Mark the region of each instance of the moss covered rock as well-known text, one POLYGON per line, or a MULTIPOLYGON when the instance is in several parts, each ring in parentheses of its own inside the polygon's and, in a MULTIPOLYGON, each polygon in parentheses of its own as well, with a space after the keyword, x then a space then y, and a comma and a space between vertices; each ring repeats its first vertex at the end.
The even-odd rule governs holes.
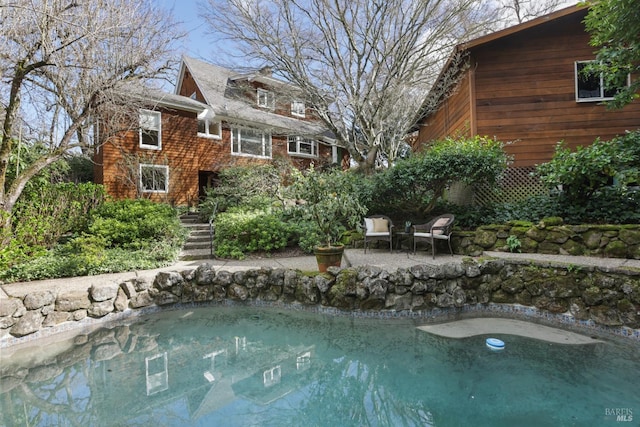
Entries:
POLYGON ((535 227, 531 228, 525 233, 527 237, 536 241, 537 242, 541 242, 545 241, 547 235, 547 231, 539 228, 538 227, 535 227))
POLYGON ((489 230, 481 229, 477 231, 473 241, 474 244, 483 248, 486 249, 492 248, 495 244, 497 240, 496 233, 489 230))
POLYGON ((533 253, 537 252, 538 245, 539 243, 535 240, 528 237, 523 238, 525 239, 521 239, 521 251, 527 253, 533 253))
POLYGON ((573 235, 572 231, 568 228, 564 227, 554 227, 549 230, 546 239, 547 241, 555 243, 562 244, 569 240, 573 235))
POLYGON ((545 241, 541 242, 538 246, 538 253, 547 254, 559 254, 560 252, 560 244, 545 241))
POLYGON ((629 246, 640 245, 640 229, 633 229, 621 228, 618 235, 619 239, 629 246))
POLYGON ((564 224, 564 220, 560 217, 548 217, 542 219, 539 224, 538 227, 543 228, 554 226, 558 226, 564 224))
POLYGON ((601 246, 601 242, 603 235, 602 231, 593 229, 589 230, 582 234, 582 239, 585 245, 588 249, 593 250, 597 249, 601 246))
POLYGON ((608 243, 604 250, 605 255, 609 257, 621 258, 625 258, 627 254, 627 245, 623 241, 617 240, 613 240, 608 243))
POLYGON ((582 294, 582 298, 585 304, 589 306, 594 306, 600 304, 602 300, 602 293, 601 289, 595 286, 593 286, 586 289, 582 294))
POLYGON ((573 240, 567 240, 560 248, 560 253, 563 254, 577 256, 584 255, 586 250, 585 246, 573 240))

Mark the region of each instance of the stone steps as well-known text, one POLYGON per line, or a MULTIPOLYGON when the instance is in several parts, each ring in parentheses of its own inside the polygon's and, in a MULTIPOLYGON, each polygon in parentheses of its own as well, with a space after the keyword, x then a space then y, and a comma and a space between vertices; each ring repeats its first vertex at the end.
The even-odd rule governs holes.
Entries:
POLYGON ((189 213, 179 217, 185 229, 189 230, 189 234, 179 256, 179 260, 186 261, 208 259, 213 258, 212 253, 212 246, 210 228, 209 223, 203 223, 197 213, 189 213))

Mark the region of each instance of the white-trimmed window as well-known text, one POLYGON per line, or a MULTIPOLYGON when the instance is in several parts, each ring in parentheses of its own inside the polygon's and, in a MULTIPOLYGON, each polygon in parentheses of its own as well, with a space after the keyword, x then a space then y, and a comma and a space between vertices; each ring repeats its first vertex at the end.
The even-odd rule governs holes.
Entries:
POLYGON ((169 186, 169 170, 168 166, 164 165, 140 164, 139 168, 140 186, 143 192, 152 193, 167 193, 169 186))
POLYGON ((204 118, 206 119, 198 119, 198 136, 209 138, 220 139, 222 138, 222 126, 220 121, 212 120, 204 118))
POLYGON ((300 117, 305 117, 305 103, 301 101, 292 101, 291 106, 291 113, 293 116, 300 117))
POLYGON ((302 137, 298 136, 288 136, 288 153, 292 155, 296 155, 312 157, 318 157, 318 145, 317 141, 302 137))
POLYGON ((139 113, 139 144, 141 148, 146 148, 150 149, 161 150, 162 146, 161 141, 161 112, 141 109, 139 113))
POLYGON ((257 91, 257 103, 259 107, 262 107, 272 109, 275 107, 275 101, 274 94, 267 90, 258 88, 257 91))
POLYGON ((232 154, 237 155, 243 155, 255 157, 271 158, 272 146, 272 141, 271 134, 257 129, 240 127, 232 128, 232 154))
MULTIPOLYGON (((587 66, 594 61, 575 61, 575 80, 576 102, 583 102, 604 101, 613 99, 617 92, 617 89, 606 89, 604 83, 603 73, 589 73, 584 71, 587 66)), ((629 76, 627 76, 627 86, 629 83, 629 76)))

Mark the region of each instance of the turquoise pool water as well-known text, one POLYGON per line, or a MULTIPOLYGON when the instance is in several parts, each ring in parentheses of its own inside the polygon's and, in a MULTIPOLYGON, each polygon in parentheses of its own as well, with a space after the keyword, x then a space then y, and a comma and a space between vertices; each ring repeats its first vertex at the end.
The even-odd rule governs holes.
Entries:
POLYGON ((458 426, 617 426, 640 425, 640 349, 637 343, 609 342, 577 346, 560 345, 509 335, 491 335, 505 341, 506 350, 495 352, 485 346, 486 335, 463 339, 450 339, 433 336, 416 328, 412 320, 359 319, 255 308, 201 307, 150 314, 64 342, 2 356, 0 399, 0 426, 458 426))

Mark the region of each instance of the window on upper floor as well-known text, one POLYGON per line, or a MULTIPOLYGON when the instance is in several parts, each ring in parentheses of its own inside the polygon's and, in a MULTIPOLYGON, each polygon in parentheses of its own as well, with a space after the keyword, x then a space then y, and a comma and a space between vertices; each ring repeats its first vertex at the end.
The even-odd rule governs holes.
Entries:
POLYGON ((209 138, 220 139, 222 138, 222 126, 220 121, 213 120, 204 118, 206 119, 198 119, 198 136, 209 138))
POLYGON ((140 187, 143 192, 152 193, 167 193, 169 184, 169 167, 164 165, 139 164, 140 187))
POLYGON ((162 145, 161 142, 161 113, 157 111, 146 110, 142 109, 139 113, 139 144, 141 148, 144 148, 160 150, 162 145))
POLYGON ((298 136, 288 136, 288 153, 292 155, 296 155, 312 157, 318 157, 318 145, 317 141, 316 141, 298 136))
POLYGON ((232 154, 237 155, 241 155, 265 158, 271 158, 272 148, 272 141, 271 134, 257 129, 241 127, 232 128, 232 154))
POLYGON ((291 104, 291 114, 294 116, 301 117, 305 117, 305 103, 301 101, 293 101, 291 104))
MULTIPOLYGON (((575 80, 576 102, 583 102, 604 101, 613 99, 617 92, 617 89, 606 89, 604 83, 604 77, 602 73, 588 72, 586 68, 592 61, 575 61, 575 80)), ((627 76, 627 86, 629 83, 629 76, 627 76)))
POLYGON ((262 89, 257 89, 257 102, 258 106, 271 109, 275 108, 275 101, 274 94, 268 90, 262 89))

